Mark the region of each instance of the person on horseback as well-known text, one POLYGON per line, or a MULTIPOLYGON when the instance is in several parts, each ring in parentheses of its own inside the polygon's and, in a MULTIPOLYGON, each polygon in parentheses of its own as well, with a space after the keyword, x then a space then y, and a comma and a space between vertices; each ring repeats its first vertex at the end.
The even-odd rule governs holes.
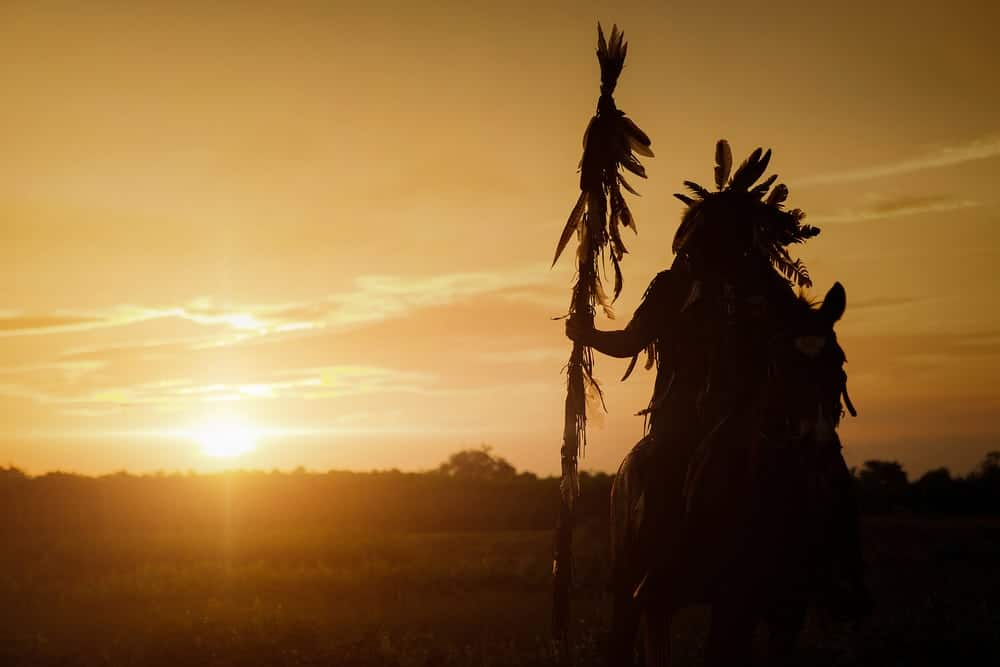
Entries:
MULTIPOLYGON (((642 589, 656 586, 658 576, 680 565, 685 515, 684 486, 692 456, 709 433, 741 410, 762 387, 768 372, 766 347, 778 327, 799 304, 791 281, 805 288, 812 284, 805 265, 788 254, 787 246, 816 236, 820 229, 801 223, 803 212, 783 209, 789 190, 772 176, 755 186, 768 164, 771 152, 758 149, 730 176, 732 160, 729 144, 723 140, 716 145, 715 192, 689 181, 684 181, 693 196, 675 195, 688 206, 673 242, 674 261, 670 269, 660 272, 652 281, 633 317, 623 331, 582 330, 567 322, 568 337, 612 357, 633 358, 625 376, 630 375, 640 351, 648 351, 647 369, 656 366, 654 392, 645 414, 647 433, 629 455, 641 478, 643 509, 634 537, 648 574, 633 593, 642 596, 642 589)), ((840 503, 841 520, 835 523, 843 552, 835 556, 844 563, 858 600, 866 599, 855 510, 851 501, 840 503)), ((840 485, 843 495, 851 492, 849 483, 840 485)))

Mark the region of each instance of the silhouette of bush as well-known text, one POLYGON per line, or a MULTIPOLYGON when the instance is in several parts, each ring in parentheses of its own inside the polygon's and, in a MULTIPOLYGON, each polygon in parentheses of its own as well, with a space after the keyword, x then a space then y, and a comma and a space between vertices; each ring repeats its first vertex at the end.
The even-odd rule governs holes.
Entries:
POLYGON ((928 471, 913 483, 909 482, 905 471, 899 463, 874 460, 866 461, 862 469, 853 471, 858 490, 859 503, 863 512, 876 514, 903 511, 924 514, 960 514, 977 515, 1000 514, 1000 452, 992 451, 966 476, 953 476, 947 468, 940 468, 928 471))
POLYGON ((510 480, 517 476, 517 471, 508 461, 501 457, 491 454, 492 448, 484 445, 479 449, 470 449, 457 452, 451 455, 448 460, 440 465, 438 471, 443 474, 453 478, 483 481, 510 480))
POLYGON ((951 513, 961 508, 961 494, 959 488, 961 480, 954 479, 947 468, 940 468, 929 471, 912 484, 910 496, 913 510, 928 513, 942 512, 951 513))
POLYGON ((991 451, 969 476, 966 481, 969 487, 968 495, 979 511, 989 513, 1000 513, 1000 451, 991 451))
POLYGON ((890 462, 875 460, 870 460, 865 462, 857 476, 862 507, 875 512, 886 512, 901 509, 904 505, 907 498, 909 484, 907 475, 900 463, 894 461, 890 462))

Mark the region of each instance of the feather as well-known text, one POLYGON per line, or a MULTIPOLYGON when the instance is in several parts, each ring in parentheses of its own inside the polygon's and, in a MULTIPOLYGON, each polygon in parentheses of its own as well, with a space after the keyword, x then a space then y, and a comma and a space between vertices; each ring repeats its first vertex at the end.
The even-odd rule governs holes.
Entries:
POLYGON ((613 24, 612 30, 608 45, 608 52, 613 57, 619 56, 621 52, 623 33, 619 31, 616 24, 613 24))
POLYGON ((780 182, 774 189, 767 198, 766 204, 780 208, 782 203, 788 198, 789 191, 786 185, 780 182))
POLYGON ((771 151, 769 148, 762 156, 762 149, 758 147, 752 153, 741 165, 733 175, 729 186, 731 190, 738 191, 745 191, 749 188, 763 175, 771 156, 771 151))
POLYGON ((811 288, 813 284, 807 268, 801 259, 796 259, 793 264, 798 286, 804 288, 811 288))
POLYGON ((684 181, 683 183, 691 192, 695 194, 699 197, 703 199, 707 198, 710 194, 709 191, 699 184, 692 181, 684 181))
POLYGON ((738 182, 742 181, 745 175, 752 165, 756 165, 760 160, 764 150, 758 146, 748 157, 734 172, 730 181, 729 189, 737 189, 738 182))
POLYGON ((612 258, 620 260, 628 251, 622 240, 618 223, 622 218, 621 210, 613 212, 611 223, 609 226, 609 232, 611 240, 612 250, 612 258))
POLYGON ((649 137, 629 118, 622 116, 620 120, 622 124, 622 130, 630 148, 637 153, 646 157, 655 157, 650 147, 651 143, 649 137))
POLYGON ((716 155, 715 179, 717 187, 720 191, 724 188, 729 176, 732 165, 732 155, 730 147, 728 143, 725 139, 720 139, 717 143, 715 157, 716 155))
POLYGON ((574 232, 580 229, 587 199, 587 193, 582 192, 567 221, 557 245, 552 264, 553 267, 568 243, 574 232))
POLYGON ((625 132, 632 135, 640 142, 646 146, 651 145, 651 139, 631 120, 623 115, 621 119, 625 127, 625 132))
POLYGON ((798 231, 798 237, 797 241, 801 242, 805 240, 819 235, 821 230, 820 228, 806 224, 801 227, 798 231))
POLYGON ((598 304, 603 306, 609 303, 606 293, 603 288, 603 284, 599 276, 595 272, 593 279, 593 293, 598 304))
POLYGON ((752 189, 750 193, 759 198, 762 198, 768 191, 771 186, 777 178, 777 174, 773 174, 767 179, 752 189))
POLYGON ((585 395, 590 402, 595 403, 599 401, 602 408, 606 413, 607 410, 604 395, 599 383, 590 372, 586 377, 586 386, 587 384, 585 395))
MULTIPOLYGON (((702 217, 699 209, 693 209, 684 216, 680 225, 675 235, 672 246, 672 251, 676 253, 684 247, 695 231, 700 225, 702 217)), ((675 197, 687 199, 682 195, 675 195, 675 197)))
POLYGON ((624 204, 624 201, 617 180, 612 180, 606 189, 608 202, 610 209, 610 214, 609 223, 613 223, 616 217, 620 218, 619 212, 624 204))
POLYGON ((620 294, 623 288, 623 277, 620 264, 620 258, 615 253, 611 253, 611 258, 614 271, 614 285, 612 302, 616 301, 620 294))
POLYGON ((629 138, 622 132, 616 132, 614 137, 615 141, 609 143, 608 149, 612 150, 617 149, 613 156, 609 156, 614 162, 619 163, 623 162, 631 156, 635 159, 629 138))
POLYGON ((638 161, 634 156, 629 155, 626 159, 621 162, 621 166, 635 174, 643 178, 647 178, 644 167, 638 161))
POLYGON ((623 33, 619 32, 616 25, 613 26, 610 38, 606 41, 600 24, 598 24, 598 46, 597 55, 601 69, 601 94, 610 96, 613 92, 624 63, 624 58, 627 51, 627 45, 622 44, 623 33))
POLYGON ((600 305, 608 319, 615 319, 614 312, 610 305, 610 301, 604 289, 602 282, 599 277, 595 273, 594 282, 594 294, 598 305, 600 305))
POLYGON ((619 182, 627 191, 636 196, 641 196, 625 179, 619 172, 617 177, 619 182))
POLYGON ((645 157, 654 157, 654 154, 649 145, 642 143, 631 134, 626 134, 625 136, 627 140, 629 148, 636 153, 645 157))
POLYGON ((582 147, 586 151, 589 136, 592 129, 594 125, 596 120, 596 116, 590 119, 583 135, 582 147))
POLYGON ((651 370, 657 361, 658 349, 655 342, 648 345, 646 349, 647 358, 644 366, 645 370, 651 370))
POLYGON ((678 193, 672 195, 690 207, 697 202, 686 195, 678 193))
POLYGON ((771 260, 775 267, 787 278, 791 281, 795 281, 800 287, 808 288, 812 286, 812 282, 806 266, 800 259, 792 259, 785 247, 777 246, 771 248, 771 260))
POLYGON ((622 224, 624 227, 632 229, 633 233, 637 233, 637 230, 634 217, 632 215, 630 210, 623 200, 621 203, 621 207, 619 214, 622 224))
POLYGON ((636 365, 638 358, 639 354, 637 353, 633 355, 628 366, 625 371, 620 381, 625 381, 630 376, 636 365))

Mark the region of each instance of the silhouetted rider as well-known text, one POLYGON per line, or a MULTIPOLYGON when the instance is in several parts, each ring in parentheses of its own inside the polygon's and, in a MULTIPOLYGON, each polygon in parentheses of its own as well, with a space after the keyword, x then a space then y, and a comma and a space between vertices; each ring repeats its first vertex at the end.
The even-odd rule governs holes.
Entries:
MULTIPOLYGON (((672 245, 677 256, 671 268, 655 276, 627 327, 619 331, 579 330, 567 321, 567 336, 610 356, 633 359, 645 349, 656 368, 654 392, 647 410, 648 433, 632 452, 644 474, 655 482, 642 484, 646 509, 638 537, 643 552, 667 563, 650 563, 650 567, 669 567, 683 523, 682 490, 690 456, 709 430, 727 415, 734 413, 763 385, 767 362, 766 345, 796 301, 790 279, 805 287, 811 284, 806 268, 788 255, 787 246, 815 236, 820 230, 801 223, 802 211, 783 209, 788 190, 782 183, 769 192, 774 176, 754 186, 765 170, 771 153, 758 150, 729 178, 731 159, 728 144, 721 140, 717 149, 716 191, 711 192, 693 182, 685 182, 693 196, 677 195, 688 206, 672 245)), ((853 504, 842 503, 838 531, 845 545, 858 597, 866 596, 861 582, 860 555, 853 504)))

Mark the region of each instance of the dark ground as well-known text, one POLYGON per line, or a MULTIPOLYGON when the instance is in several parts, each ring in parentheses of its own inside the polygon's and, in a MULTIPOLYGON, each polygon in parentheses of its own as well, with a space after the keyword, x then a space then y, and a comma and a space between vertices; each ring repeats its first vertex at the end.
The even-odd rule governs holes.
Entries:
MULTIPOLYGON (((6 530, 0 548, 0 665, 549 665, 550 531, 405 532, 398 530, 324 532, 245 525, 241 528, 135 529, 70 535, 51 528, 6 530)), ((824 632, 813 617, 801 642, 800 665, 914 665, 997 664, 1000 654, 1000 519, 892 517, 866 518, 864 526, 876 610, 868 623, 857 632, 824 632)), ((578 533, 579 553, 574 635, 578 665, 598 664, 610 605, 602 592, 607 573, 602 529, 578 533)), ((708 616, 703 609, 683 613, 674 632, 674 648, 680 665, 698 664, 708 616)))

